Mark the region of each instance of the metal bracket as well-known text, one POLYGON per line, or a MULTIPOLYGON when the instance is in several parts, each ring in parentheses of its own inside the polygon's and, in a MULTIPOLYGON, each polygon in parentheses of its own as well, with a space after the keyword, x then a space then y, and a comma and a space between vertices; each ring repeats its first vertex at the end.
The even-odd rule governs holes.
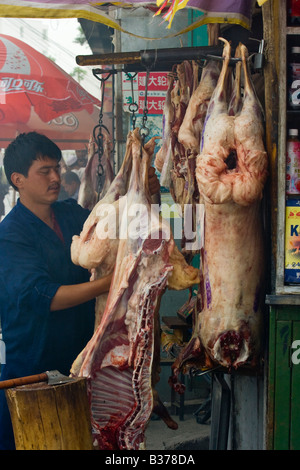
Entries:
POLYGON ((222 373, 212 373, 212 399, 211 422, 210 450, 227 450, 229 430, 231 399, 231 391, 222 373))
POLYGON ((259 46, 258 53, 255 53, 254 56, 253 68, 255 72, 258 72, 262 70, 264 63, 264 47, 265 43, 264 39, 258 40, 260 39, 252 38, 248 38, 251 40, 259 42, 259 46))

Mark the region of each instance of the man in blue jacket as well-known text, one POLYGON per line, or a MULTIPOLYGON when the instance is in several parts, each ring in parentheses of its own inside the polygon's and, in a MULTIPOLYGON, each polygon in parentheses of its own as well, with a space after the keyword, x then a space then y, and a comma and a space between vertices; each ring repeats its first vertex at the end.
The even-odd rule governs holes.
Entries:
MULTIPOLYGON (((70 247, 73 235, 80 234, 83 224, 89 213, 73 200, 56 202, 60 189, 60 173, 59 164, 61 157, 61 152, 54 142, 42 135, 33 132, 19 135, 6 149, 4 160, 5 173, 9 182, 20 194, 16 205, 0 224, 0 309, 2 333, 5 346, 5 364, 1 364, 1 380, 30 375, 56 369, 68 376, 73 361, 84 347, 93 334, 94 314, 94 298, 109 289, 111 276, 90 282, 88 271, 72 263, 70 255, 70 247)), ((0 391, 0 449, 14 449, 14 439, 4 391, 0 391)))
MULTIPOLYGON (((45 136, 34 132, 18 136, 6 149, 4 160, 4 168, 8 182, 19 192, 19 199, 16 205, 0 224, 0 315, 3 339, 5 346, 5 364, 1 364, 1 380, 36 374, 49 370, 57 369, 65 375, 69 375, 71 365, 93 334, 94 322, 94 298, 109 289, 112 275, 93 281, 89 281, 89 272, 71 262, 70 249, 73 235, 80 234, 83 225, 89 213, 72 199, 57 202, 60 189, 60 168, 61 150, 45 136)), ((13 433, 4 391, 0 389, 0 450, 15 449, 13 433)), ((160 186, 152 166, 149 172, 149 189, 151 194, 155 194, 160 186)))

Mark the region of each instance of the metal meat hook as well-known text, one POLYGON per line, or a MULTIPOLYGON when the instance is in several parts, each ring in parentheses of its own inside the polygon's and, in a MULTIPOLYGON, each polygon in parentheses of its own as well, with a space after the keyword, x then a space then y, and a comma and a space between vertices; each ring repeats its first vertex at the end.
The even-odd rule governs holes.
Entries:
POLYGON ((150 67, 146 67, 146 77, 145 90, 144 107, 142 121, 142 125, 140 129, 139 128, 139 133, 141 137, 141 146, 143 146, 145 141, 145 137, 147 137, 148 136, 150 131, 148 127, 146 126, 148 110, 147 105, 148 84, 149 81, 150 67))
POLYGON ((92 72, 95 78, 101 82, 101 96, 99 118, 99 123, 94 127, 93 132, 93 136, 95 141, 97 145, 98 161, 97 173, 98 179, 98 191, 97 189, 98 197, 98 201, 102 189, 104 184, 105 175, 104 172, 104 168, 102 164, 102 158, 104 150, 103 141, 103 128, 109 134, 107 127, 103 123, 103 109, 104 97, 105 83, 112 74, 118 71, 112 70, 106 71, 102 69, 93 69, 92 72), (98 75, 103 73, 107 73, 107 77, 98 77, 98 75))
POLYGON ((131 102, 128 107, 129 110, 132 114, 132 124, 133 130, 135 129, 136 117, 135 113, 138 111, 138 105, 135 101, 134 98, 134 94, 133 81, 137 74, 137 72, 133 74, 129 73, 130 72, 125 72, 126 76, 127 76, 131 83, 131 102))

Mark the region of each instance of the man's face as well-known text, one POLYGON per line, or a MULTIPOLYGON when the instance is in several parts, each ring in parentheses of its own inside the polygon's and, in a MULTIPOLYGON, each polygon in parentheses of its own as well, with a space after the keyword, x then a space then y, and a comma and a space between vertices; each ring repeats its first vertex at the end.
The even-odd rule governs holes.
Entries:
POLYGON ((61 181, 60 180, 60 165, 56 160, 48 157, 44 157, 34 161, 29 169, 27 178, 22 175, 22 185, 19 187, 20 197, 25 197, 28 202, 51 204, 57 200, 59 194, 61 181))

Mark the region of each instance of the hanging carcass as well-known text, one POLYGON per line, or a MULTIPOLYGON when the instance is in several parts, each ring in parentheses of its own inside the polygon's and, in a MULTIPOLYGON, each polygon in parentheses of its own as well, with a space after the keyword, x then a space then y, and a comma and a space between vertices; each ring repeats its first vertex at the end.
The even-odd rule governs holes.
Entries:
MULTIPOLYGON (((132 168, 132 140, 138 129, 133 132, 128 134, 124 159, 120 169, 104 196, 94 207, 83 227, 82 231, 79 236, 74 236, 71 247, 71 256, 74 263, 92 271, 93 279, 98 279, 112 273, 115 265, 119 241, 119 221, 123 208, 120 208, 124 201, 120 199, 126 194, 132 168), (104 233, 108 225, 115 230, 111 235, 104 233), (108 218, 109 212, 113 218, 110 224, 108 218), (101 230, 103 236, 99 236, 101 230)), ((180 290, 185 289, 199 282, 199 271, 195 268, 187 263, 175 244, 171 256, 171 261, 173 266, 173 270, 168 280, 168 285, 169 289, 180 290)), ((107 294, 102 294, 96 298, 95 328, 98 326, 106 304, 107 298, 107 294)), ((145 150, 148 154, 148 161, 151 161, 153 155, 155 138, 151 138, 145 145, 145 150)))
MULTIPOLYGON (((162 146, 157 155, 155 161, 156 167, 161 174, 160 180, 161 184, 169 188, 174 201, 181 206, 181 212, 184 219, 187 211, 191 211, 192 220, 191 227, 193 233, 201 230, 199 217, 196 206, 199 202, 199 193, 197 185, 195 172, 196 168, 196 158, 199 152, 201 135, 209 102, 217 83, 220 72, 220 67, 218 61, 208 60, 202 70, 201 77, 199 83, 199 64, 195 60, 191 63, 185 61, 174 68, 176 79, 174 85, 174 73, 169 78, 169 86, 166 97, 163 119, 164 129, 162 146)), ((192 253, 200 252, 197 240, 187 238, 185 230, 182 235, 182 251, 191 258, 192 253)), ((208 24, 208 33, 209 45, 216 45, 218 40, 219 24, 208 24)))
MULTIPOLYGON (((101 222, 105 215, 105 211, 101 211, 101 207, 108 208, 110 204, 118 216, 119 212, 119 199, 126 194, 128 182, 130 177, 132 163, 131 148, 132 142, 130 136, 128 136, 124 160, 118 173, 109 187, 105 195, 94 207, 84 225, 81 234, 73 237, 71 248, 71 256, 74 263, 92 271, 93 273, 93 279, 98 279, 112 273, 114 268, 119 242, 118 232, 116 232, 113 237, 99 238, 96 229, 101 222)), ((95 328, 98 326, 106 304, 108 294, 105 293, 97 297, 96 301, 95 318, 95 328)), ((118 225, 115 225, 117 231, 118 225)))
POLYGON ((88 151, 88 161, 80 186, 78 196, 78 203, 83 207, 92 210, 95 206, 98 200, 103 198, 110 186, 114 178, 114 173, 111 161, 111 154, 112 150, 111 141, 108 131, 102 134, 102 149, 103 151, 100 163, 99 160, 99 155, 96 149, 96 144, 94 138, 90 136, 88 151), (99 195, 98 194, 98 170, 99 164, 101 164, 105 175, 105 179, 103 187, 99 195))
MULTIPOLYGON (((119 249, 121 229, 119 223, 128 204, 130 198, 130 205, 134 199, 132 195, 128 199, 127 188, 129 179, 134 177, 132 173, 132 159, 137 151, 138 129, 128 134, 126 152, 122 167, 104 198, 98 202, 85 223, 80 236, 74 236, 71 251, 73 262, 93 271, 94 278, 102 277, 110 273, 115 269, 120 269, 119 265, 115 268, 117 255, 119 249), (109 227, 114 229, 111 233, 105 232, 109 227)), ((199 282, 199 270, 187 264, 174 242, 168 225, 170 236, 170 246, 169 261, 172 268, 166 281, 170 289, 185 289, 199 282)), ((159 301, 164 290, 163 288, 154 300, 157 305, 154 314, 155 343, 153 347, 154 354, 151 365, 153 402, 153 411, 163 418, 166 424, 173 429, 177 428, 177 424, 171 419, 163 405, 160 401, 154 387, 159 379, 159 301)), ((95 332, 101 323, 108 300, 108 295, 104 294, 96 298, 96 309, 95 332)), ((72 367, 72 375, 79 375, 86 353, 86 348, 76 359, 72 367)), ((152 158, 154 147, 153 138, 144 146, 144 162, 147 155, 148 167, 152 158)), ((159 263, 159 255, 156 259, 159 263)), ((142 180, 140 173, 138 177, 142 180)))
MULTIPOLYGON (((202 137, 201 152, 197 158, 196 174, 199 190, 205 205, 205 227, 204 248, 202 252, 202 271, 203 275, 202 300, 191 341, 174 366, 175 377, 179 368, 192 357, 199 359, 198 366, 210 366, 217 364, 230 369, 246 364, 253 365, 258 361, 261 347, 262 333, 262 309, 264 297, 265 256, 261 201, 267 174, 268 161, 263 142, 263 124, 261 110, 252 83, 247 61, 248 53, 244 45, 239 45, 244 75, 244 89, 241 107, 239 97, 239 90, 234 90, 231 101, 227 91, 229 78, 230 44, 222 38, 225 43, 223 54, 224 60, 219 80, 209 105, 202 137)), ((239 86, 239 75, 235 84, 239 86)))
POLYGON ((195 157, 199 154, 200 148, 200 142, 204 123, 208 106, 219 77, 220 71, 219 62, 210 59, 206 64, 202 71, 200 81, 198 85, 195 89, 189 101, 188 106, 178 133, 178 140, 185 148, 190 158, 195 157))
POLYGON ((140 156, 141 144, 135 132, 132 136, 132 148, 133 166, 127 194, 122 198, 122 220, 120 229, 123 235, 120 239, 114 272, 108 299, 101 321, 92 338, 81 355, 81 365, 78 375, 88 377, 88 386, 91 403, 93 432, 100 449, 138 449, 143 447, 145 427, 150 417, 153 405, 152 383, 151 379, 154 342, 154 311, 158 297, 166 285, 168 276, 172 269, 169 259, 174 243, 168 229, 163 223, 158 214, 151 212, 151 202, 147 189, 148 155, 144 152, 142 160, 140 156), (139 208, 132 216, 130 213, 135 206, 139 208), (137 228, 138 232, 133 231, 133 227, 137 228), (131 225, 133 232, 128 231, 131 225))

